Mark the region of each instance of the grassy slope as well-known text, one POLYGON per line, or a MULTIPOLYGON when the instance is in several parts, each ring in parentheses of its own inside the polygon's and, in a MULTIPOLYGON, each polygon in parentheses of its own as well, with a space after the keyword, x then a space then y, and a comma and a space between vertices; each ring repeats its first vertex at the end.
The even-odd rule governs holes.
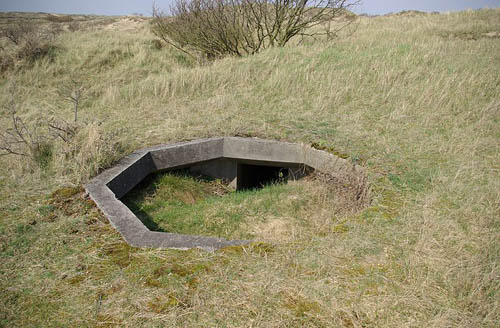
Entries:
MULTIPOLYGON (((30 69, 9 72, 0 82, 0 102, 5 105, 13 93, 20 113, 27 120, 50 112, 71 119, 70 105, 55 95, 57 87, 71 76, 87 84, 87 97, 80 112, 83 119, 103 122, 90 124, 77 136, 75 158, 56 157, 50 173, 31 172, 16 158, 2 156, 0 182, 0 291, 0 324, 7 326, 246 326, 386 326, 494 326, 498 320, 499 260, 500 142, 500 39, 483 37, 486 32, 499 31, 499 9, 413 17, 380 17, 361 20, 356 33, 329 44, 319 42, 267 51, 249 58, 221 60, 207 66, 195 66, 179 54, 152 48, 146 26, 135 32, 104 29, 64 34, 58 38, 63 49, 52 64, 43 60, 30 69), (238 134, 310 143, 315 141, 345 153, 368 168, 373 186, 374 204, 357 216, 340 216, 329 213, 329 204, 318 202, 308 216, 316 228, 270 247, 261 245, 245 249, 231 249, 213 254, 195 250, 186 252, 130 249, 82 196, 49 195, 62 186, 76 185, 133 148, 182 139, 238 134), (112 134, 119 142, 112 148, 104 146, 112 134)), ((3 128, 8 122, 5 110, 0 121, 3 128)))

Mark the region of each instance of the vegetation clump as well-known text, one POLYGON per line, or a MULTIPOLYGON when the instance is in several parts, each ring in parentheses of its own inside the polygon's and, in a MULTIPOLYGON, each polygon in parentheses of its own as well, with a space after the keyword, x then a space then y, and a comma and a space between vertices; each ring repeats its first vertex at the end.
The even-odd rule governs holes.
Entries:
POLYGON ((73 20, 73 18, 69 15, 60 15, 48 14, 46 18, 48 21, 56 23, 63 23, 72 22, 73 20))
MULTIPOLYGON (((49 60, 53 60, 59 48, 54 41, 56 32, 53 30, 39 29, 32 23, 16 23, 7 27, 1 31, 2 36, 9 40, 13 44, 14 48, 13 54, 9 53, 4 49, 3 56, 10 56, 18 60, 21 60, 32 64, 36 61, 43 58, 49 58, 49 60)), ((4 71, 6 65, 4 60, 4 71)))
POLYGON ((292 0, 279 1, 275 0, 176 0, 170 10, 172 15, 168 17, 157 8, 153 8, 153 33, 168 44, 194 57, 199 54, 209 59, 218 58, 227 55, 241 56, 256 53, 263 49, 275 46, 282 47, 291 41, 294 37, 305 36, 333 35, 336 31, 331 22, 339 17, 347 17, 346 21, 340 28, 351 22, 354 15, 347 10, 355 3, 354 1, 338 0, 306 0, 302 1, 292 0), (323 29, 313 30, 317 26, 322 26, 323 29))

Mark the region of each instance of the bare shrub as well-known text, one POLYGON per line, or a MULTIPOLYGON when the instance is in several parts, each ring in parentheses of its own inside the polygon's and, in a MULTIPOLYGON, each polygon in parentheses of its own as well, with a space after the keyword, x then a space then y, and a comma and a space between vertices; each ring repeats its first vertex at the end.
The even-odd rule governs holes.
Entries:
POLYGON ((61 147, 56 163, 59 165, 58 170, 61 174, 74 176, 76 180, 85 180, 93 176, 109 166, 123 156, 125 150, 123 138, 118 138, 119 130, 110 130, 105 128, 98 122, 91 122, 84 125, 79 125, 75 134, 71 137, 69 142, 65 142, 61 147))
POLYGON ((24 24, 19 23, 17 24, 9 25, 8 27, 3 30, 2 35, 3 36, 7 38, 16 45, 20 45, 25 38, 29 35, 34 33, 35 32, 35 28, 33 24, 26 23, 24 24))
POLYGON ((0 155, 15 155, 28 158, 34 163, 38 165, 40 168, 44 168, 48 167, 52 159, 53 153, 53 145, 50 139, 39 132, 38 125, 28 126, 13 110, 11 113, 11 126, 0 133, 0 155))
POLYGON ((153 48, 157 50, 159 50, 163 48, 163 42, 162 44, 161 40, 157 39, 153 39, 151 42, 153 48))
POLYGON ((14 66, 14 61, 12 57, 7 53, 4 51, 0 51, 0 73, 3 73, 8 70, 13 66, 14 66))
POLYGON ((74 21, 69 24, 68 25, 68 30, 71 32, 75 32, 79 30, 80 30, 81 26, 82 25, 78 22, 74 21))
POLYGON ((52 38, 54 38, 59 34, 65 31, 63 25, 57 23, 53 23, 52 25, 51 23, 46 31, 47 34, 51 34, 52 36, 52 38))
POLYGON ((336 210, 342 214, 355 213, 367 207, 371 201, 371 189, 367 177, 364 173, 354 169, 352 170, 343 170, 332 172, 322 173, 324 172, 316 172, 307 178, 320 183, 326 187, 325 194, 328 194, 328 198, 336 204, 336 210))
MULTIPOLYGON (((328 24, 328 29, 314 29, 314 27, 328 23, 334 19, 347 13, 347 9, 357 3, 357 1, 339 0, 176 0, 171 8, 171 18, 154 6, 153 11, 153 33, 168 44, 194 57, 200 54, 210 59, 228 55, 240 56, 255 53, 266 48, 276 46, 282 47, 296 36, 312 36, 332 33, 328 24)), ((346 20, 344 24, 349 24, 352 20, 346 20)))
POLYGON ((22 46, 18 50, 16 54, 17 59, 23 59, 31 63, 32 63, 42 58, 47 57, 53 59, 58 48, 54 45, 47 42, 43 42, 39 39, 32 39, 27 42, 22 46))
POLYGON ((46 57, 53 58, 58 47, 54 43, 55 37, 58 33, 56 29, 46 29, 36 28, 36 26, 31 23, 18 23, 8 27, 3 31, 2 35, 11 41, 15 46, 15 54, 12 56, 20 60, 25 60, 31 63, 41 58, 46 57))
POLYGON ((86 180, 111 164, 122 156, 125 151, 123 137, 117 137, 121 130, 110 130, 102 126, 101 122, 92 121, 84 122, 68 122, 55 114, 43 115, 29 122, 21 118, 13 109, 9 108, 11 115, 9 124, 5 124, 5 128, 0 129, 0 156, 17 156, 24 159, 29 164, 44 170, 50 167, 60 175, 70 176, 79 181, 86 180))
POLYGON ((48 118, 48 125, 49 129, 54 137, 60 139, 66 143, 70 143, 80 129, 79 125, 75 123, 70 123, 61 118, 53 117, 48 118))
POLYGON ((59 86, 58 91, 57 91, 59 95, 66 100, 70 101, 73 105, 74 119, 75 124, 78 119, 78 114, 79 108, 83 95, 85 88, 81 82, 71 79, 70 81, 59 86))
POLYGON ((51 22, 58 23, 72 22, 73 20, 74 19, 70 16, 68 15, 57 15, 49 14, 46 18, 47 20, 51 22))

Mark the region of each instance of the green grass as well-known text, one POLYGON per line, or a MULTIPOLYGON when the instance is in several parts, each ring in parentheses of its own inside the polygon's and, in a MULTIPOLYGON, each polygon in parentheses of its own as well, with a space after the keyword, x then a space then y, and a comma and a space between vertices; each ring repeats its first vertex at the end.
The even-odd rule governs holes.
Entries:
POLYGON ((42 139, 51 141, 51 156, 43 156, 46 170, 21 157, 0 156, 0 326, 47 327, 85 326, 184 327, 497 327, 499 320, 499 293, 500 105, 500 39, 489 34, 499 32, 500 10, 494 9, 434 15, 363 17, 332 42, 310 40, 281 49, 270 49, 251 57, 225 59, 199 66, 171 48, 155 49, 147 22, 133 22, 120 17, 98 26, 60 34, 55 42, 59 49, 52 59, 43 58, 30 64, 21 61, 0 76, 0 131, 11 126, 7 108, 14 101, 17 114, 30 125, 39 125, 42 139), (330 185, 311 181, 272 187, 239 202, 237 194, 199 200, 218 215, 204 217, 230 222, 233 214, 243 216, 237 229, 219 232, 221 236, 249 232, 264 243, 214 252, 141 249, 130 248, 80 190, 82 184, 126 154, 151 145, 206 137, 231 135, 252 136, 318 145, 366 167, 367 181, 337 176, 330 185), (79 112, 79 129, 71 143, 49 138, 45 123, 50 117, 71 122, 73 105, 57 95, 58 88, 73 78, 86 88, 79 112), (371 186, 371 203, 356 200, 363 182, 371 186), (276 204, 270 201, 279 195, 285 199, 276 204))
POLYGON ((288 218, 286 224, 307 224, 300 219, 304 216, 309 198, 303 185, 299 182, 268 185, 261 189, 241 191, 231 191, 219 181, 207 181, 187 175, 166 173, 156 177, 146 182, 150 185, 129 194, 124 201, 146 224, 149 228, 158 231, 172 232, 186 234, 215 236, 230 239, 253 239, 259 233, 258 229, 270 223, 273 218, 282 217, 288 218), (219 189, 224 195, 216 195, 214 188, 219 189))

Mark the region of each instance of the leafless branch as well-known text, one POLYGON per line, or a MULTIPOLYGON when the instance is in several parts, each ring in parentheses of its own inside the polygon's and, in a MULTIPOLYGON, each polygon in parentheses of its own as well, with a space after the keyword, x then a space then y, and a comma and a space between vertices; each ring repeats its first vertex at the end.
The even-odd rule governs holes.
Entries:
MULTIPOLYGON (((240 56, 255 53, 263 49, 274 46, 285 46, 293 37, 307 34, 311 36, 331 33, 329 24, 334 18, 348 15, 348 9, 359 2, 352 0, 176 0, 171 8, 171 16, 167 16, 157 8, 153 7, 153 33, 167 43, 193 57, 199 52, 208 58, 215 58, 226 55, 240 56), (328 27, 327 31, 317 31, 312 28, 322 24, 328 27)), ((347 26, 351 21, 345 20, 347 26)))
POLYGON ((73 79, 72 79, 67 83, 61 84, 57 91, 58 95, 65 99, 66 99, 73 103, 74 122, 77 122, 78 118, 78 113, 80 104, 85 88, 83 84, 73 79))
POLYGON ((65 143, 69 143, 76 134, 78 130, 78 126, 75 124, 71 124, 60 118, 59 119, 51 118, 48 123, 49 130, 54 134, 54 136, 59 138, 65 142, 65 143))
POLYGON ((11 113, 11 123, 12 127, 7 129, 0 134, 0 150, 3 151, 0 155, 10 155, 8 154, 23 156, 30 156, 34 141, 32 132, 29 130, 23 120, 20 117, 19 118, 13 110, 11 113))

